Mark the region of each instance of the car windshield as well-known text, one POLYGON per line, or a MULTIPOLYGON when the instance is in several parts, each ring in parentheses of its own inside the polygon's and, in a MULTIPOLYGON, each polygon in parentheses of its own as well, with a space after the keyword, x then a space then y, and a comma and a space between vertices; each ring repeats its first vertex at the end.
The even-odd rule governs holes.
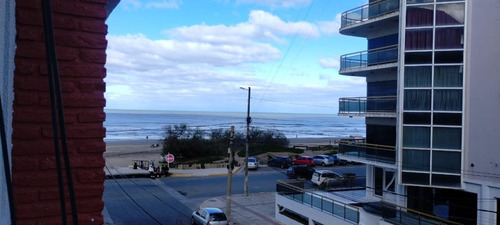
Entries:
POLYGON ((210 221, 223 221, 227 220, 226 217, 227 216, 223 213, 212 213, 214 214, 210 214, 210 221))
POLYGON ((249 158, 248 161, 251 162, 256 162, 256 159, 249 158))

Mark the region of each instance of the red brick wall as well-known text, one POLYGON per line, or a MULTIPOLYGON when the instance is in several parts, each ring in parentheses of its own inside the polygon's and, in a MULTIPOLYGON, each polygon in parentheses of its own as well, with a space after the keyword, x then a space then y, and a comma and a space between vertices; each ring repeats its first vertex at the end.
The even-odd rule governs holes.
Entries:
MULTIPOLYGON (((79 224, 103 224, 103 218, 101 212, 104 205, 102 199, 103 185, 105 174, 103 170, 105 163, 103 156, 106 144, 102 141, 106 131, 103 126, 105 101, 104 97, 105 85, 103 79, 107 73, 104 67, 106 57, 105 52, 107 45, 105 37, 107 30, 105 19, 107 15, 105 7, 107 0, 52 0, 54 25, 58 59, 61 79, 69 149, 79 218, 79 224)), ((12 153, 12 164, 15 205, 18 224, 61 224, 60 208, 51 119, 50 103, 41 7, 41 0, 16 0, 16 43, 17 47, 15 60, 12 153)), ((67 198, 68 221, 71 221, 71 211, 69 199, 67 198)), ((66 194, 68 190, 65 184, 66 194)))

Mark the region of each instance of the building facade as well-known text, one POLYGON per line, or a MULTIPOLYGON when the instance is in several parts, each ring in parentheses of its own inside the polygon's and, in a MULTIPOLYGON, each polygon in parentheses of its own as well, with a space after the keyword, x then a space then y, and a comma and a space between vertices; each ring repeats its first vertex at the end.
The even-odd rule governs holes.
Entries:
POLYGON ((366 141, 343 140, 338 146, 343 158, 367 164, 366 197, 442 219, 463 224, 496 224, 500 222, 497 212, 500 208, 500 169, 498 165, 500 158, 500 121, 495 118, 500 107, 500 63, 500 2, 493 0, 371 0, 368 4, 345 12, 342 16, 341 34, 367 39, 367 51, 342 55, 339 75, 366 77, 368 96, 339 98, 339 116, 362 116, 366 118, 366 141))
POLYGON ((104 107, 106 103, 104 97, 106 72, 105 68, 107 43, 106 38, 107 31, 106 18, 120 0, 54 0, 50 1, 30 0, 5 0, 0 3, 0 84, 1 109, 3 113, 2 141, 0 163, 0 224, 76 224, 75 217, 79 224, 103 224, 102 210, 104 206, 102 198, 105 175, 103 168, 105 164, 103 154, 105 150, 103 122, 105 118, 104 107), (69 160, 63 160, 62 169, 70 167, 70 173, 61 172, 57 165, 56 142, 62 146, 62 136, 54 136, 54 130, 49 89, 49 69, 46 49, 50 48, 47 43, 45 25, 53 27, 57 60, 62 95, 64 122, 56 122, 65 124, 67 149, 69 160), (42 3, 51 2, 52 23, 44 22, 42 3), (73 195, 68 194, 70 178, 73 184, 73 195), (75 202, 75 211, 71 202, 75 202))

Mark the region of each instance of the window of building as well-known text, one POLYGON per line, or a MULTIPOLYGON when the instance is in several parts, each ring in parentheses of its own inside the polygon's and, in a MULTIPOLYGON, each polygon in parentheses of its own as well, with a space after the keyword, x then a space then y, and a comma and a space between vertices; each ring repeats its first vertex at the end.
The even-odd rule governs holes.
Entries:
POLYGON ((415 29, 413 30, 406 30, 405 46, 406 50, 428 50, 432 49, 433 45, 433 30, 431 29, 415 29))
POLYGON ((464 45, 464 28, 462 27, 449 27, 447 28, 436 28, 435 35, 435 48, 438 49, 462 49, 464 45))
MULTIPOLYGON (((437 4, 436 7, 436 25, 462 25, 464 24, 465 16, 465 5, 462 3, 449 3, 447 4, 437 4)), ((440 1, 443 2, 443 0, 440 1)))
POLYGON ((403 172, 402 175, 402 182, 408 184, 427 185, 429 185, 429 174, 425 173, 417 173, 407 172, 403 172))
POLYGON ((462 90, 452 90, 444 89, 442 90, 434 90, 433 105, 434 110, 441 111, 461 111, 462 109, 462 90))
POLYGON ((409 112, 405 112, 403 115, 403 123, 406 124, 430 124, 431 120, 431 114, 429 113, 423 113, 409 112))
POLYGON ((430 171, 430 151, 428 150, 403 149, 403 170, 420 171, 430 171))
POLYGON ((405 63, 408 64, 428 64, 432 63, 432 52, 406 52, 405 55, 405 63))
POLYGON ((437 174, 433 174, 432 177, 432 185, 438 186, 455 187, 457 188, 461 186, 460 185, 461 180, 460 176, 446 175, 437 174))
POLYGON ((434 127, 433 130, 432 148, 445 149, 451 149, 460 150, 461 148, 461 128, 438 127, 434 127))
POLYGON ((434 172, 455 173, 459 174, 461 169, 461 153, 459 152, 445 151, 432 151, 432 171, 434 172))
POLYGON ((430 127, 421 127, 405 126, 403 129, 403 147, 427 148, 431 147, 430 146, 430 127))
POLYGON ((436 125, 451 125, 458 126, 462 125, 462 113, 434 113, 433 116, 433 124, 436 125))
MULTIPOLYGON (((434 71, 434 86, 437 87, 463 87, 463 66, 457 66, 435 66, 434 71)), ((406 74, 406 69, 405 72, 406 74)))
POLYGON ((407 7, 406 18, 406 26, 409 27, 413 27, 432 26, 433 24, 433 5, 422 5, 418 6, 415 6, 407 7))
POLYGON ((429 90, 405 90, 404 93, 404 110, 430 110, 431 108, 431 91, 429 90))
POLYGON ((430 66, 407 66, 406 68, 405 66, 404 77, 404 86, 407 87, 431 87, 432 82, 432 67, 430 66))

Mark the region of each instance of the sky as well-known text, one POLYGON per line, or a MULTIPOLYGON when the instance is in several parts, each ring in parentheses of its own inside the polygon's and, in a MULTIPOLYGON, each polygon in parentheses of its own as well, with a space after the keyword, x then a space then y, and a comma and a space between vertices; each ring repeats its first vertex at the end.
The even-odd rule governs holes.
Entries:
POLYGON ((163 110, 229 112, 247 112, 248 88, 251 87, 250 112, 338 114, 338 99, 342 97, 357 97, 366 96, 366 84, 364 78, 338 75, 340 55, 366 50, 366 39, 338 34, 341 12, 366 4, 367 0, 122 0, 107 19, 108 31, 107 37, 108 43, 106 69, 106 109, 163 110))

